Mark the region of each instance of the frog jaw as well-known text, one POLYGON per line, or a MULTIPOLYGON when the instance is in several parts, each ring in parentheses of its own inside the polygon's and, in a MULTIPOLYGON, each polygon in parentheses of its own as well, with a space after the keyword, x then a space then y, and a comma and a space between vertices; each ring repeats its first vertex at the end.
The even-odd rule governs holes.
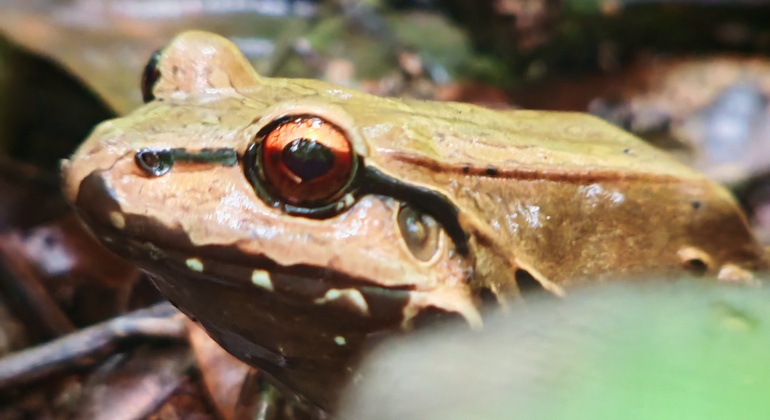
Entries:
MULTIPOLYGON (((74 201, 76 208, 97 237, 115 252, 134 260, 147 271, 160 291, 191 318, 199 320, 211 336, 229 351, 247 363, 265 370, 282 383, 322 407, 329 407, 336 398, 328 384, 347 380, 362 351, 374 337, 411 328, 415 320, 441 312, 457 313, 474 326, 481 325, 476 303, 464 278, 449 279, 463 271, 457 265, 463 258, 449 259, 443 265, 444 281, 436 281, 436 270, 425 268, 432 277, 421 277, 418 270, 396 282, 385 281, 375 276, 357 276, 352 274, 356 268, 366 268, 362 263, 347 265, 338 259, 325 266, 298 262, 304 253, 296 253, 279 261, 256 251, 259 242, 247 240, 206 244, 178 223, 164 223, 144 210, 125 205, 125 191, 119 190, 121 176, 111 177, 108 172, 120 165, 109 165, 107 170, 96 170, 81 180, 74 201)), ((384 212, 394 207, 387 197, 368 197, 374 204, 362 207, 384 212)), ((381 244, 376 249, 389 249, 387 244, 381 244)), ((340 257, 345 257, 344 248, 340 248, 340 257)), ((380 228, 388 223, 377 223, 380 228)))

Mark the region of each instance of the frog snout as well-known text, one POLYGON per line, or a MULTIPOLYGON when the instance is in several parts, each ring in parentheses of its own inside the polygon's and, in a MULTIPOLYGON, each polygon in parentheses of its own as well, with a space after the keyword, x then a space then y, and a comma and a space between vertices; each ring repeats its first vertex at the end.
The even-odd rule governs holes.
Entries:
POLYGON ((120 228, 113 219, 117 219, 113 216, 120 213, 120 209, 112 189, 107 180, 106 173, 109 169, 93 168, 83 168, 77 160, 62 161, 62 186, 68 199, 80 216, 92 227, 107 225, 120 228))

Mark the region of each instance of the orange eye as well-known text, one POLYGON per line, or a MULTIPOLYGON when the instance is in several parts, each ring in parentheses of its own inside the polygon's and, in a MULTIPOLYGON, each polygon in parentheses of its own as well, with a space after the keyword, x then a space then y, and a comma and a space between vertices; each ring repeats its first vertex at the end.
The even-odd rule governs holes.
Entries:
POLYGON ((286 202, 293 205, 311 206, 315 204, 322 204, 339 197, 353 176, 354 168, 354 156, 352 147, 344 132, 334 124, 314 116, 297 116, 282 120, 266 134, 262 142, 261 160, 260 165, 269 188, 286 202))

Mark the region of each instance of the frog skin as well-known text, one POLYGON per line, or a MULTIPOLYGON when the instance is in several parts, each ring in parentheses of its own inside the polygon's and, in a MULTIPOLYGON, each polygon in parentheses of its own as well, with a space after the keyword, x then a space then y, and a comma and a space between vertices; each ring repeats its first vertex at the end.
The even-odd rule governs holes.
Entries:
POLYGON ((259 76, 233 44, 221 37, 203 32, 184 32, 157 55, 145 75, 147 104, 129 115, 100 124, 63 168, 64 189, 84 222, 109 249, 135 262, 149 274, 162 293, 237 358, 272 375, 279 385, 324 409, 333 410, 340 388, 352 375, 364 349, 381 338, 438 315, 459 315, 475 328, 481 325, 481 304, 507 302, 535 285, 560 295, 576 284, 649 274, 674 276, 695 271, 712 278, 745 279, 768 264, 741 211, 727 191, 636 138, 596 118, 584 114, 525 111, 496 111, 465 104, 382 98, 315 80, 272 79, 259 76))

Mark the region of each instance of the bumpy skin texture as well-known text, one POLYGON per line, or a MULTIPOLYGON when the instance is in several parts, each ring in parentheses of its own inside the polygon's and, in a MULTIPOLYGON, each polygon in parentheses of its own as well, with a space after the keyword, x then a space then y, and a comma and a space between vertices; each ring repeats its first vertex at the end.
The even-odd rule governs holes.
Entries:
POLYGON ((85 222, 110 249, 136 261, 152 275, 161 291, 237 357, 274 375, 280 383, 323 408, 332 408, 340 385, 350 377, 362 349, 378 334, 406 327, 427 307, 460 314, 473 325, 480 325, 477 296, 483 288, 503 298, 519 294, 515 276, 525 271, 544 287, 558 293, 571 284, 648 273, 672 275, 694 266, 716 276, 741 278, 768 265, 742 214, 726 191, 635 138, 599 120, 586 115, 524 111, 500 112, 469 105, 380 98, 313 80, 268 79, 258 76, 231 42, 203 32, 188 32, 177 37, 163 52, 158 64, 160 78, 154 86, 154 100, 128 116, 101 124, 64 167, 64 187, 85 222), (278 117, 308 113, 332 122, 344 131, 362 164, 409 185, 438 192, 457 210, 459 225, 468 236, 469 253, 459 253, 449 235, 441 235, 435 256, 426 262, 416 259, 404 244, 396 217, 401 200, 385 195, 367 194, 348 202, 337 215, 318 219, 289 215, 259 198, 244 174, 244 158, 258 131, 278 117), (193 152, 208 148, 235 150, 240 158, 235 166, 205 163, 175 165, 170 172, 155 178, 138 167, 133 157, 142 148, 158 150, 181 148, 193 152))

